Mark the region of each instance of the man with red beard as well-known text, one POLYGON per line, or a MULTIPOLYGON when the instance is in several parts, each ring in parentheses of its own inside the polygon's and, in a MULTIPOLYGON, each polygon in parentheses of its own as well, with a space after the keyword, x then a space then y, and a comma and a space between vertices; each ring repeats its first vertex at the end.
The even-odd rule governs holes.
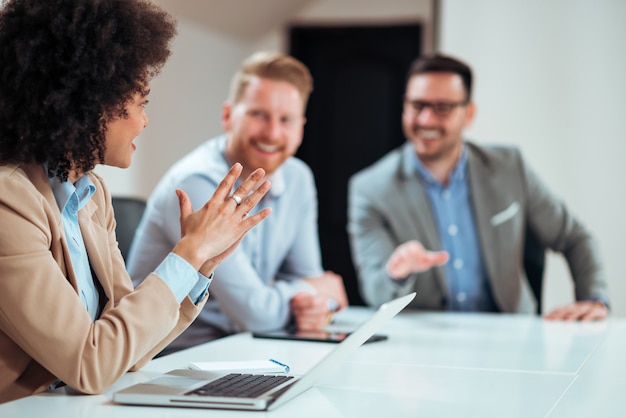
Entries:
MULTIPOLYGON (((243 165, 243 178, 261 166, 272 184, 271 189, 250 215, 267 207, 273 210, 264 229, 253 230, 241 243, 240 247, 214 272, 211 299, 195 321, 165 352, 171 352, 238 331, 268 331, 292 325, 301 330, 318 330, 327 326, 334 312, 347 306, 348 302, 342 279, 339 275, 322 269, 317 220, 317 195, 311 170, 305 163, 294 156, 302 141, 306 104, 312 88, 312 78, 306 66, 296 59, 279 53, 259 52, 246 59, 232 81, 228 101, 223 107, 222 122, 225 133, 202 144, 174 165, 161 180, 150 198, 130 251, 127 264, 131 277, 139 279, 150 273, 180 238, 178 205, 173 190, 180 189, 186 191, 195 207, 201 205, 217 187, 230 166, 237 161, 243 165)), ((243 195, 232 197, 239 204, 243 195)))
POLYGON ((401 295, 416 291, 417 295, 410 307, 435 310, 536 313, 538 303, 522 265, 526 232, 530 230, 542 247, 562 253, 569 265, 575 287, 576 303, 548 312, 547 319, 582 320, 603 319, 609 314, 607 288, 596 242, 559 199, 548 190, 514 147, 478 145, 463 139, 463 132, 471 123, 475 114, 475 106, 471 99, 472 73, 468 65, 452 57, 437 54, 416 59, 410 67, 405 91, 402 124, 408 142, 352 177, 349 184, 348 227, 353 257, 363 296, 368 304, 377 305, 401 295))

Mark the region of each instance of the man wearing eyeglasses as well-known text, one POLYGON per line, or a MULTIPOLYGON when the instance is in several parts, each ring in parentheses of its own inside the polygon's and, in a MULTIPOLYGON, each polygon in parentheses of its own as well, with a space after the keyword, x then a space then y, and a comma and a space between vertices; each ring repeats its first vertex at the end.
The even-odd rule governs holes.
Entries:
POLYGON ((575 286, 576 302, 545 314, 548 319, 579 320, 603 319, 608 315, 608 293, 597 244, 586 229, 544 185, 523 159, 518 149, 507 146, 483 146, 464 140, 463 133, 475 116, 475 106, 471 99, 472 73, 468 65, 452 57, 436 54, 419 58, 410 67, 405 91, 402 124, 408 142, 352 177, 349 184, 348 227, 353 258, 363 297, 368 304, 377 305, 401 295, 416 291, 417 295, 410 306, 419 309, 486 312, 536 313, 538 302, 522 266, 526 230, 531 231, 543 248, 562 253, 567 261, 575 286))

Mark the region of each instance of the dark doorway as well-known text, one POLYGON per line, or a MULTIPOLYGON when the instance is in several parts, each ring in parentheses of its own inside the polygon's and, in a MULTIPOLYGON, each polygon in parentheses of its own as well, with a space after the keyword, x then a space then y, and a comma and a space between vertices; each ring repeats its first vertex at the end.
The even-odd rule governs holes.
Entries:
POLYGON ((290 53, 308 66, 314 79, 314 89, 308 105, 304 139, 297 156, 309 164, 315 175, 319 199, 319 227, 324 267, 341 275, 344 279, 350 303, 355 306, 363 304, 358 288, 346 230, 347 218, 347 183, 351 175, 374 162, 386 153, 404 142, 401 126, 402 98, 406 74, 411 61, 421 53, 422 37, 420 24, 390 26, 294 27, 290 29, 290 53))

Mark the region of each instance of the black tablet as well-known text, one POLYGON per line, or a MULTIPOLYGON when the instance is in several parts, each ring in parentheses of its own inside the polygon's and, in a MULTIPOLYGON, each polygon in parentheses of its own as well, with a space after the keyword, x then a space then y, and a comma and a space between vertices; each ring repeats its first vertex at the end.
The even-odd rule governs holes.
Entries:
MULTIPOLYGON (((303 331, 281 330, 276 331, 262 332, 253 332, 253 337, 258 338, 307 341, 319 342, 338 343, 344 340, 344 339, 351 334, 343 332, 313 331, 303 331)), ((387 340, 387 335, 374 334, 365 343, 387 340)))

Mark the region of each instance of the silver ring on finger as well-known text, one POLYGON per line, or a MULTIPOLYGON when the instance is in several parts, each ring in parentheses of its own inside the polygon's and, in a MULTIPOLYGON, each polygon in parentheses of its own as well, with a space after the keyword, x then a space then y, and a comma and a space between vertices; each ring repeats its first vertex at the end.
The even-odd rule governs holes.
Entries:
POLYGON ((236 203, 238 207, 242 202, 242 198, 239 196, 235 194, 234 194, 230 196, 236 203))

